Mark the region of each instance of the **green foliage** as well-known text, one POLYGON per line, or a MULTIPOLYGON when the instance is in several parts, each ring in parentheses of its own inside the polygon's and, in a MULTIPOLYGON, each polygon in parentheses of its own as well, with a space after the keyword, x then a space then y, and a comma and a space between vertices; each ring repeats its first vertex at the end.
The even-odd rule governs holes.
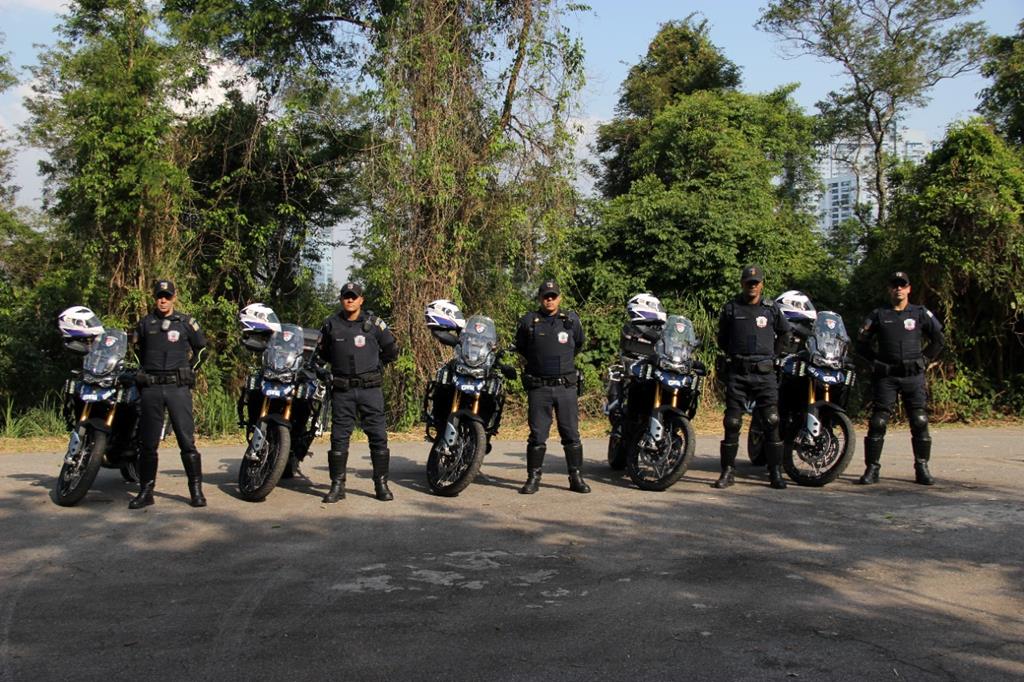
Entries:
POLYGON ((986 44, 986 59, 981 68, 982 74, 993 80, 992 85, 980 93, 981 102, 978 111, 992 121, 1001 134, 1014 145, 1024 145, 1024 20, 1018 26, 1017 35, 991 37, 986 44))
POLYGON ((15 410, 15 401, 9 397, 4 400, 3 407, 0 411, 0 438, 18 438, 56 436, 63 435, 67 430, 62 416, 60 397, 50 393, 43 398, 42 402, 17 414, 15 410))

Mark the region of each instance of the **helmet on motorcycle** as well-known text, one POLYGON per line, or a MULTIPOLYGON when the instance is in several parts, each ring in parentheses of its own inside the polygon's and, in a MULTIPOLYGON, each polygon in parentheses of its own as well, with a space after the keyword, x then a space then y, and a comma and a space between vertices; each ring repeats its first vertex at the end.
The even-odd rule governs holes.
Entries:
POLYGON ((461 330, 465 328, 466 322, 462 312, 453 301, 445 299, 439 299, 430 302, 425 309, 425 319, 428 328, 440 330, 461 330))
POLYGON ((98 316, 89 308, 82 306, 73 306, 62 311, 58 317, 58 326, 63 336, 67 338, 78 339, 92 338, 103 334, 104 328, 98 316))
POLYGON ((775 300, 787 319, 791 322, 811 322, 817 319, 816 309, 808 296, 800 291, 794 290, 789 290, 778 296, 775 300))
POLYGON ((630 321, 635 324, 660 324, 665 322, 666 318, 666 312, 659 299, 649 293, 641 293, 634 296, 628 301, 626 306, 630 321))
POLYGON ((261 303, 253 303, 242 309, 239 314, 239 319, 243 333, 250 332, 266 332, 270 331, 277 332, 281 331, 281 324, 276 314, 272 308, 261 303))

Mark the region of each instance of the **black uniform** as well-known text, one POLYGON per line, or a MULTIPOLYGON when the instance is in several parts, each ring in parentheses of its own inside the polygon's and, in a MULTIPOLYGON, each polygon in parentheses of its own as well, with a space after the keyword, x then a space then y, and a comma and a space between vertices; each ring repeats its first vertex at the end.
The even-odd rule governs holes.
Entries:
POLYGON ((202 473, 200 452, 195 448, 193 406, 191 391, 207 340, 196 320, 190 316, 176 311, 166 316, 154 311, 145 316, 137 325, 133 337, 139 353, 141 370, 138 381, 140 387, 139 456, 139 475, 142 486, 155 483, 158 459, 158 447, 163 431, 165 409, 168 414, 175 434, 193 498, 193 503, 200 507, 202 473))
POLYGON ((559 311, 553 314, 540 310, 527 313, 519 320, 515 335, 515 348, 526 360, 522 382, 528 393, 528 417, 530 430, 527 449, 527 466, 531 479, 539 479, 553 416, 557 416, 557 426, 569 470, 571 487, 581 492, 590 492, 579 477, 583 456, 578 424, 577 372, 575 366, 575 357, 582 349, 585 339, 582 326, 576 313, 559 311))
POLYGON ((876 308, 865 320, 860 330, 857 345, 858 353, 872 364, 872 394, 873 410, 865 443, 865 461, 870 469, 861 480, 866 483, 877 481, 877 473, 888 422, 892 415, 897 399, 901 395, 912 433, 912 444, 916 465, 929 462, 931 445, 926 408, 925 368, 940 355, 944 345, 942 326, 936 317, 924 306, 908 304, 902 311, 889 306, 876 308))
POLYGON ((724 438, 720 445, 720 458, 723 473, 732 471, 737 453, 743 414, 747 403, 754 402, 755 418, 760 419, 766 438, 766 457, 769 470, 773 472, 773 485, 781 465, 782 445, 779 433, 778 387, 774 364, 775 357, 788 341, 792 331, 789 323, 773 301, 763 298, 756 304, 750 304, 742 294, 725 304, 720 314, 717 339, 719 347, 727 357, 723 378, 726 389, 726 408, 723 422, 724 438))
POLYGON ((386 484, 389 468, 389 455, 382 389, 382 366, 395 360, 398 355, 397 341, 382 319, 362 311, 354 321, 343 317, 344 313, 340 312, 326 319, 321 330, 319 356, 330 364, 333 377, 331 447, 329 458, 333 480, 338 466, 343 481, 347 461, 350 437, 357 419, 368 437, 374 482, 386 484))

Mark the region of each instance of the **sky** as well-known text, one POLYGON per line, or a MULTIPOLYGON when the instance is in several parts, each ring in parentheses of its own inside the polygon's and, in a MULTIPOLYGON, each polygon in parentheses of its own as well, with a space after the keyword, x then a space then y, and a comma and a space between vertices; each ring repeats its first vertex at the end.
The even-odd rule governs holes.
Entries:
MULTIPOLYGON (((565 25, 582 38, 586 54, 587 83, 580 97, 579 119, 588 138, 597 124, 613 117, 620 86, 629 68, 643 57, 648 45, 662 23, 683 18, 692 13, 708 20, 711 39, 742 70, 744 92, 768 92, 783 84, 800 83, 793 98, 810 113, 826 93, 842 84, 837 67, 809 57, 787 58, 783 43, 753 27, 768 0, 691 0, 687 2, 660 0, 589 0, 590 10, 566 18, 565 25)), ((19 68, 35 63, 37 51, 35 44, 51 45, 55 40, 54 29, 65 0, 0 0, 0 31, 6 36, 2 48, 19 68)), ((926 107, 910 112, 903 124, 909 129, 919 131, 934 140, 941 139, 948 124, 971 116, 977 104, 977 94, 987 83, 977 72, 939 83, 926 107)), ((1003 35, 1015 33, 1018 22, 1024 17, 1023 0, 985 0, 971 19, 985 22, 990 32, 1003 35)), ((22 188, 17 200, 21 205, 38 206, 42 183, 35 174, 40 154, 37 150, 22 150, 15 161, 15 183, 22 188)), ((20 100, 30 92, 25 72, 22 83, 0 96, 0 126, 10 134, 27 116, 20 100)), ((342 253, 335 253, 335 280, 344 280, 347 260, 342 253)))

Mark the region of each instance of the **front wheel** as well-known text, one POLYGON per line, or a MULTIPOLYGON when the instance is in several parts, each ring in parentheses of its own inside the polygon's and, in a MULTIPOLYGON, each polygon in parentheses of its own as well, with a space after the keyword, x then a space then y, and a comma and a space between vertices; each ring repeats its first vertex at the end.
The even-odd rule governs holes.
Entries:
MULTIPOLYGON (((288 461, 290 448, 290 432, 285 426, 261 421, 257 427, 264 435, 263 441, 255 449, 251 443, 242 459, 239 469, 239 491, 242 498, 249 501, 261 501, 269 495, 280 480, 288 461)), ((254 441, 256 436, 254 431, 254 441)))
POLYGON ((684 475, 695 453, 695 435, 692 425, 686 417, 673 413, 666 413, 662 441, 655 443, 644 442, 650 437, 646 431, 641 432, 632 442, 628 450, 626 461, 626 470, 632 481, 642 490, 663 491, 670 487, 684 475))
POLYGON ((107 445, 107 434, 84 426, 79 432, 81 442, 79 450, 71 463, 65 461, 61 469, 55 485, 54 495, 57 505, 68 507, 74 505, 82 500, 95 480, 101 465, 107 445))
POLYGON ((855 454, 855 436, 852 423, 846 414, 823 406, 818 414, 821 426, 820 434, 816 437, 807 436, 803 440, 799 434, 796 439, 787 440, 783 462, 787 475, 799 485, 821 487, 836 480, 846 469, 855 454))
POLYGON ((480 470, 486 446, 486 436, 482 423, 471 419, 463 419, 458 422, 455 442, 445 453, 443 433, 436 439, 431 449, 427 463, 427 481, 432 491, 437 495, 455 497, 471 484, 480 470))

